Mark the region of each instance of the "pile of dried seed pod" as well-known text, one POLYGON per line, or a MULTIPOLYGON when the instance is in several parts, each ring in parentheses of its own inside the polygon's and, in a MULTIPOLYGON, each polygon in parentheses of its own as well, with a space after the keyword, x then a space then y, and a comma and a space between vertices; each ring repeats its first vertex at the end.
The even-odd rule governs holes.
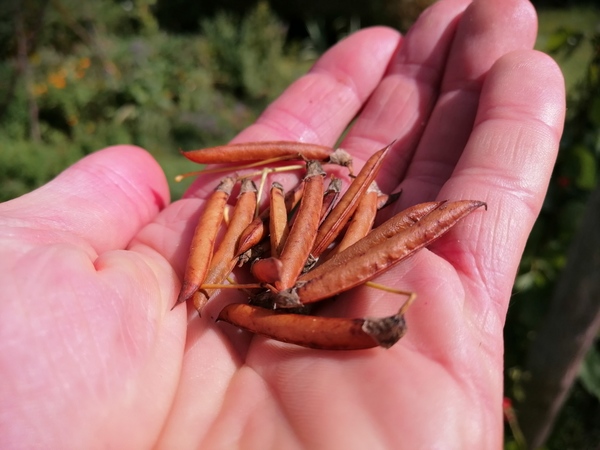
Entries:
MULTIPOLYGON (((352 159, 345 151, 319 145, 278 141, 227 145, 182 153, 189 159, 200 164, 245 164, 243 169, 278 161, 297 160, 302 162, 305 172, 303 180, 286 194, 279 182, 272 183, 267 207, 257 215, 257 189, 250 177, 226 176, 207 200, 195 231, 183 281, 177 304, 191 300, 199 313, 214 293, 226 284, 233 269, 239 265, 248 266, 256 282, 253 287, 248 303, 233 303, 224 307, 217 318, 249 331, 281 341, 317 349, 352 350, 380 346, 389 348, 406 333, 405 312, 415 295, 410 296, 397 313, 389 317, 356 319, 320 317, 305 314, 307 306, 365 283, 437 239, 470 213, 485 204, 480 201, 430 202, 410 207, 373 229, 377 211, 395 199, 377 189, 375 178, 391 145, 374 153, 367 161, 340 198, 341 180, 332 176, 327 188, 322 163, 345 165, 352 174, 352 159), (239 178, 241 184, 240 193, 219 246, 215 244, 229 197, 239 178)), ((240 167, 232 167, 231 171, 237 173, 240 167)))

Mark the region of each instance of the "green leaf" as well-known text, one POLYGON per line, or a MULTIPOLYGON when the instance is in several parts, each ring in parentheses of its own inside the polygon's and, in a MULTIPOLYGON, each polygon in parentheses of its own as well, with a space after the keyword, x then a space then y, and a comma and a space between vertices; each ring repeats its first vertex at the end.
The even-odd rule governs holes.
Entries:
POLYGON ((588 113, 588 117, 590 120, 595 126, 600 128, 600 96, 597 96, 592 99, 590 107, 588 113))
POLYGON ((546 48, 549 53, 557 52, 563 48, 567 45, 570 33, 563 29, 559 29, 553 33, 549 36, 546 44, 546 48))

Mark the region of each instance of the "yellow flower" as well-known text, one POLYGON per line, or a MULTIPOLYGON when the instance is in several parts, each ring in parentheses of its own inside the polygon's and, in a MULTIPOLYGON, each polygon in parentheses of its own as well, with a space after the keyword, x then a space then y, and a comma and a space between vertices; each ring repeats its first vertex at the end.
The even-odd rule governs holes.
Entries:
POLYGON ((78 69, 88 69, 91 63, 89 58, 87 57, 83 57, 85 58, 81 58, 78 62, 78 69))
POLYGON ((78 79, 84 78, 86 70, 90 67, 91 62, 89 58, 85 57, 78 60, 75 70, 75 77, 78 79))
POLYGON ((48 80, 50 84, 52 84, 55 88, 60 89, 64 89, 66 86, 66 72, 64 69, 60 69, 59 71, 53 72, 48 76, 48 80))

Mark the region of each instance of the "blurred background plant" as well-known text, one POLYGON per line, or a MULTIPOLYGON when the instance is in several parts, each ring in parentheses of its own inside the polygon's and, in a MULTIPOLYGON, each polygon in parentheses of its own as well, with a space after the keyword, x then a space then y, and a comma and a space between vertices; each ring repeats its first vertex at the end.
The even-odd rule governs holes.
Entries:
MULTIPOLYGON (((405 30, 433 0, 380 0, 368 2, 350 1, 279 0, 263 1, 228 0, 193 2, 186 0, 114 0, 106 2, 82 2, 75 0, 7 0, 0 3, 0 201, 11 199, 38 187, 83 156, 108 145, 123 143, 139 144, 154 155, 171 181, 176 174, 195 169, 178 151, 226 142, 247 125, 290 83, 304 73, 322 52, 352 31, 374 24, 384 24, 405 30)), ((523 447, 520 430, 533 443, 531 417, 538 417, 547 427, 544 435, 537 431, 535 442, 549 449, 598 448, 600 443, 600 348, 595 320, 569 322, 571 309, 561 304, 556 286, 569 264, 567 249, 579 231, 581 219, 592 192, 596 189, 600 144, 600 14, 593 1, 537 0, 540 24, 537 48, 552 55, 560 64, 567 82, 569 111, 559 159, 542 212, 529 241, 516 281, 505 333, 506 343, 506 449, 523 447), (559 345, 546 335, 557 312, 565 325, 557 337, 578 344, 577 351, 588 356, 565 355, 572 377, 560 376, 562 371, 553 369, 564 388, 551 385, 543 391, 558 403, 559 413, 540 418, 527 408, 534 395, 530 385, 540 380, 540 368, 531 362, 537 354, 546 355, 559 345), (579 323, 592 337, 580 342, 573 336, 579 323)), ((189 183, 170 183, 173 199, 179 198, 189 183)), ((594 318, 600 302, 588 302, 587 315, 594 318)))

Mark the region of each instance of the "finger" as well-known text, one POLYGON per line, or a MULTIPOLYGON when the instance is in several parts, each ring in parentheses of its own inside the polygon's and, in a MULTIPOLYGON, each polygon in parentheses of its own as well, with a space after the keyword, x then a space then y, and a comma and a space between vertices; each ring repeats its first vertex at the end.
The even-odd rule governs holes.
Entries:
POLYGON ((400 35, 394 30, 381 27, 376 27, 359 31, 343 40, 324 54, 309 72, 294 83, 262 114, 255 124, 240 134, 234 141, 287 139, 333 145, 346 127, 358 112, 380 81, 388 65, 389 61, 400 41, 400 35))
POLYGON ((389 164, 384 167, 378 179, 383 190, 388 191, 396 186, 407 165, 436 99, 450 48, 460 16, 470 2, 466 0, 443 0, 435 4, 424 12, 408 32, 383 79, 343 142, 343 147, 350 150, 352 154, 365 159, 371 153, 397 139, 393 152, 388 157, 389 164))
POLYGON ((502 58, 493 66, 484 84, 472 134, 452 176, 440 191, 440 198, 475 198, 488 202, 488 212, 470 217, 465 226, 454 229, 455 237, 439 242, 436 250, 443 253, 462 273, 468 286, 485 290, 491 299, 496 299, 500 317, 504 317, 515 273, 528 236, 540 210, 555 160, 563 127, 565 108, 565 94, 562 74, 552 59, 541 53, 530 51, 517 51, 502 58), (476 255, 478 259, 476 267, 468 255, 476 255))
MULTIPOLYGON (((400 34, 392 29, 381 27, 375 27, 362 30, 351 35, 330 49, 318 60, 310 71, 287 88, 261 115, 255 123, 240 133, 232 142, 241 142, 279 140, 289 140, 328 145, 334 145, 340 136, 362 107, 380 81, 401 39, 400 34)), ((218 177, 208 176, 192 184, 186 195, 204 198, 214 188, 218 181, 218 177)))
POLYGON ((97 254, 112 249, 124 248, 140 228, 151 220, 169 201, 168 185, 161 169, 154 159, 142 149, 131 146, 115 146, 91 154, 70 167, 46 185, 28 194, 0 205, 0 216, 17 223, 19 229, 34 228, 36 235, 31 239, 39 239, 40 231, 53 231, 58 233, 47 235, 53 243, 76 239, 88 243, 97 254))
POLYGON ((480 93, 486 74, 498 58, 514 50, 533 48, 536 35, 536 13, 530 2, 521 0, 484 1, 476 0, 467 9, 460 22, 449 56, 438 99, 402 186, 406 196, 401 200, 410 204, 417 203, 435 198, 442 184, 448 179, 468 139, 477 110, 480 93))
POLYGON ((5 252, 0 260, 0 273, 4 276, 0 297, 1 313, 0 338, 3 344, 0 360, 3 380, 0 387, 0 403, 12 406, 4 410, 0 448, 32 448, 43 441, 48 448, 88 448, 91 442, 102 447, 148 448, 156 437, 169 408, 178 377, 185 338, 182 314, 166 313, 175 293, 171 269, 161 259, 119 250, 105 252, 93 260, 77 246, 65 242, 33 246, 27 239, 23 243, 15 233, 1 244, 5 252), (151 409, 147 407, 149 391, 153 392, 151 409))

